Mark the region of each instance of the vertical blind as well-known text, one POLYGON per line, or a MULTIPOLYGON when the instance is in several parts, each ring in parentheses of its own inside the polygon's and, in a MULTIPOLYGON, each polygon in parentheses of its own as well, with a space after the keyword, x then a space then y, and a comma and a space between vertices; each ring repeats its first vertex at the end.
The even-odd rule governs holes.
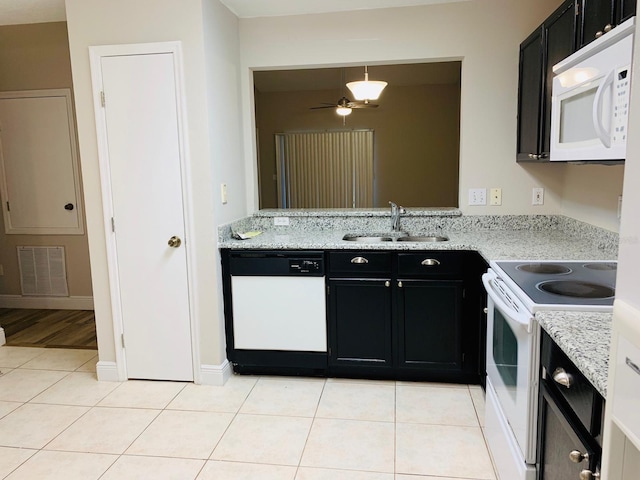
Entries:
POLYGON ((293 133, 276 134, 277 175, 278 179, 278 203, 280 208, 344 208, 359 207, 364 208, 373 206, 373 130, 357 130, 356 131, 293 133))

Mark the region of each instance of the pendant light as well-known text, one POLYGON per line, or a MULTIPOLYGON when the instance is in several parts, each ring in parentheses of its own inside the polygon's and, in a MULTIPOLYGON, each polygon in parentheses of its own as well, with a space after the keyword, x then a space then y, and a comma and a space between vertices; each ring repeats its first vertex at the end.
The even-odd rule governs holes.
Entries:
POLYGON ((347 86, 354 96, 356 100, 363 100, 365 101, 378 99, 383 89, 387 86, 387 82, 381 81, 369 80, 367 66, 365 66, 365 77, 364 81, 347 82, 347 86))

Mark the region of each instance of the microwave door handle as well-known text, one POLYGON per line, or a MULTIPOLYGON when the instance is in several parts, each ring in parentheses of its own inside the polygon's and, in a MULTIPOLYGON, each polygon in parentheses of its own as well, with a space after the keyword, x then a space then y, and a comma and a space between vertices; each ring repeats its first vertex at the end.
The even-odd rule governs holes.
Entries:
POLYGON ((607 148, 611 148, 611 131, 606 131, 603 122, 603 107, 605 90, 609 87, 613 85, 615 74, 615 70, 612 70, 606 77, 598 88, 596 92, 593 107, 593 122, 595 131, 602 144, 607 148))

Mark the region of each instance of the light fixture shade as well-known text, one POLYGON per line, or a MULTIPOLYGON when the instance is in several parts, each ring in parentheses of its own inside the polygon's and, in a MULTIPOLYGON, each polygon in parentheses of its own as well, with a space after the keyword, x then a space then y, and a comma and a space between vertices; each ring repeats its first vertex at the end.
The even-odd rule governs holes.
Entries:
POLYGON ((336 112, 338 115, 345 116, 349 115, 352 113, 352 109, 348 107, 338 107, 336 108, 336 112))
POLYGON ((352 82, 347 83, 347 86, 354 96, 356 100, 377 100, 383 89, 387 86, 387 82, 381 81, 371 81, 365 78, 365 80, 352 82))

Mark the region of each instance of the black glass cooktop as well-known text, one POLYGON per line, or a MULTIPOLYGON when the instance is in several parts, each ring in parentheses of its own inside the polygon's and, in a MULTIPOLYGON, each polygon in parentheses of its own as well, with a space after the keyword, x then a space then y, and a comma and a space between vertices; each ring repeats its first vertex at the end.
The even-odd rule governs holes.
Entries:
POLYGON ((617 266, 616 262, 594 262, 560 261, 538 262, 516 261, 501 261, 495 263, 522 291, 535 304, 580 305, 613 305, 617 266))

